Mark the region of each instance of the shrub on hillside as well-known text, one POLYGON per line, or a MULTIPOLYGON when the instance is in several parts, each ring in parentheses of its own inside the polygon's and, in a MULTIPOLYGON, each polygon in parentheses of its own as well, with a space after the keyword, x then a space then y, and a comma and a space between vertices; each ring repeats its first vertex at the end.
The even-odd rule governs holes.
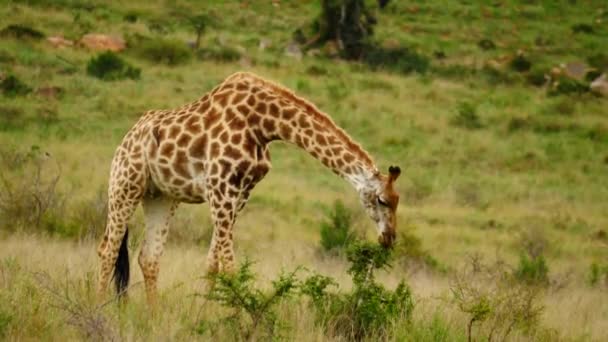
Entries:
POLYGON ((0 89, 5 96, 12 97, 26 95, 32 91, 32 89, 14 75, 10 75, 4 79, 0 83, 0 89))
POLYGON ((591 264, 590 269, 588 280, 591 286, 602 285, 608 288, 608 264, 594 263, 591 264))
POLYGON ((358 242, 352 244, 347 251, 347 257, 350 264, 348 271, 353 281, 353 290, 349 293, 337 293, 328 291, 329 287, 336 285, 335 281, 329 277, 318 275, 311 276, 303 282, 301 291, 310 298, 316 312, 318 322, 323 325, 328 333, 333 336, 340 336, 349 340, 359 341, 364 339, 381 340, 391 339, 397 321, 410 321, 414 306, 413 296, 407 284, 403 281, 398 284, 395 290, 391 291, 375 281, 374 272, 380 269, 390 267, 391 251, 375 244, 358 242))
POLYGON ((197 52, 197 57, 202 60, 212 60, 218 62, 226 63, 233 62, 240 60, 242 56, 238 50, 225 46, 211 46, 200 48, 197 52))
POLYGON ((546 285, 550 282, 548 276, 549 270, 544 255, 548 243, 544 235, 541 230, 534 229, 526 232, 522 235, 520 243, 521 247, 523 250, 520 256, 518 267, 514 272, 516 278, 528 284, 535 285, 546 285))
POLYGON ((141 74, 141 70, 130 65, 117 55, 111 51, 107 51, 100 54, 90 60, 87 65, 87 73, 91 76, 107 81, 125 79, 129 78, 135 80, 139 79, 141 74))
POLYGON ((178 40, 162 39, 148 39, 142 41, 140 45, 136 48, 138 55, 142 58, 152 62, 165 64, 171 66, 173 66, 185 63, 192 57, 192 53, 186 44, 178 40))
POLYGON ((517 55, 510 63, 509 65, 512 70, 519 72, 525 72, 531 69, 532 64, 529 59, 522 55, 517 55))
POLYGON ((53 232, 56 228, 56 217, 62 217, 65 198, 58 190, 57 186, 61 173, 57 164, 54 168, 45 154, 36 147, 32 147, 30 151, 26 153, 9 150, 0 152, 0 164, 6 166, 0 169, 0 228, 10 231, 16 231, 22 229, 39 229, 53 232))
POLYGON ((411 232, 412 227, 404 227, 398 235, 394 249, 394 254, 397 262, 398 262, 408 269, 422 268, 440 271, 445 271, 445 269, 428 251, 423 248, 421 239, 411 232))
POLYGON ((406 47, 384 48, 370 46, 364 54, 362 60, 374 70, 383 69, 404 74, 408 74, 414 72, 422 74, 428 70, 430 63, 428 57, 422 55, 406 47))
POLYGON ((468 129, 478 129, 483 127, 480 119, 477 113, 477 109, 475 105, 469 102, 463 102, 458 105, 458 111, 457 115, 452 118, 451 123, 454 125, 468 129))
POLYGON ((469 342, 474 336, 474 329, 477 325, 475 336, 484 336, 484 340, 492 341, 495 337, 500 340, 507 340, 510 334, 516 329, 531 335, 539 328, 539 321, 543 308, 539 303, 541 291, 539 287, 530 286, 517 280, 512 274, 507 265, 501 262, 489 265, 484 264, 477 258, 472 258, 465 268, 455 274, 450 286, 451 300, 460 310, 468 316, 468 320, 466 329, 469 342))
POLYGON ((348 208, 340 201, 336 201, 332 209, 327 212, 327 217, 326 221, 322 222, 320 230, 321 241, 320 242, 324 251, 339 251, 343 249, 354 240, 354 234, 351 228, 352 218, 352 214, 348 208))
POLYGON ((590 91, 589 85, 586 84, 577 80, 565 77, 561 77, 554 82, 553 83, 551 88, 548 93, 549 96, 565 95, 574 94, 582 94, 590 91))

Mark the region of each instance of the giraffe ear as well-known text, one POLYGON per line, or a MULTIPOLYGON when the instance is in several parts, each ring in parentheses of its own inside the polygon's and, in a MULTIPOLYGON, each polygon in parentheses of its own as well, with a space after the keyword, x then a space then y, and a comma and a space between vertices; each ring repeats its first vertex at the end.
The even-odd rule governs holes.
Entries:
POLYGON ((389 170, 389 182, 394 182, 399 176, 401 172, 400 168, 397 166, 390 166, 388 172, 389 170))

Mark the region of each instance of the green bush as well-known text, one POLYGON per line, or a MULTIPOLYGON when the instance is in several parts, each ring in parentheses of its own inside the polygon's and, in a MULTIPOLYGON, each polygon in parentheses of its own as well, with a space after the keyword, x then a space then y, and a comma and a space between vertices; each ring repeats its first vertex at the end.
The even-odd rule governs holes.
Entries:
POLYGON ((490 39, 481 39, 478 43, 478 45, 481 49, 486 50, 494 50, 496 47, 495 43, 490 39))
POLYGON ((531 69, 532 63, 526 57, 522 55, 518 55, 512 60, 511 61, 509 65, 512 70, 519 72, 525 72, 531 69))
POLYGON ((178 40, 160 39, 148 39, 142 41, 140 45, 136 48, 138 55, 142 58, 152 62, 165 64, 171 66, 182 64, 188 62, 192 56, 192 52, 184 42, 178 40))
POLYGON ((445 268, 426 250, 422 246, 422 240, 419 238, 410 231, 412 227, 406 227, 399 232, 394 249, 394 254, 397 261, 407 268, 412 268, 421 267, 444 272, 445 268))
POLYGON ((321 223, 320 234, 321 238, 320 243, 324 251, 340 251, 353 241, 354 235, 351 228, 352 218, 352 213, 344 205, 341 201, 336 201, 334 204, 333 209, 327 212, 327 220, 321 223))
POLYGON ((580 94, 588 92, 590 90, 588 85, 579 81, 565 77, 561 77, 555 82, 550 90, 549 89, 548 95, 555 96, 563 94, 567 95, 570 94, 580 94))
POLYGON ((608 287, 608 264, 594 263, 591 264, 589 274, 588 281, 591 286, 595 286, 599 284, 603 284, 603 285, 608 287))
POLYGON ((546 77, 547 71, 543 68, 533 68, 528 74, 526 77, 526 81, 530 84, 534 86, 540 87, 546 84, 547 82, 547 75, 546 77))
POLYGON ((391 258, 390 250, 375 244, 358 242, 350 245, 347 251, 347 258, 350 263, 349 273, 353 281, 353 290, 349 293, 336 293, 328 291, 328 287, 337 285, 334 280, 328 277, 317 275, 310 277, 303 282, 301 289, 302 293, 310 297, 312 304, 315 308, 318 322, 323 325, 330 335, 343 337, 349 340, 359 341, 368 338, 374 340, 391 338, 397 319, 401 322, 410 320, 414 307, 413 297, 409 288, 403 281, 398 284, 395 290, 390 291, 375 281, 374 272, 379 269, 390 267, 389 262, 391 258))
POLYGON ((571 29, 573 33, 581 33, 590 34, 594 33, 593 25, 592 27, 590 24, 583 23, 579 23, 571 26, 571 29))
POLYGON ((127 78, 135 80, 139 79, 141 74, 141 70, 131 66, 116 54, 110 51, 108 51, 100 54, 89 61, 87 65, 87 73, 91 76, 101 79, 105 81, 110 81, 123 79, 127 79, 127 78))
POLYGON ((0 83, 0 88, 5 96, 12 97, 26 95, 32 91, 32 89, 20 80, 14 75, 10 75, 4 79, 0 83))
POLYGON ((468 129, 478 129, 483 127, 483 126, 479 117, 477 114, 477 109, 475 105, 469 102, 463 102, 458 105, 458 114, 452 118, 451 123, 454 125, 468 129))
POLYGON ((198 49, 197 54, 198 58, 204 60, 213 60, 218 62, 227 63, 234 62, 240 60, 242 56, 239 51, 229 47, 206 47, 198 49))
POLYGON ((235 336, 236 340, 277 339, 280 326, 277 314, 275 310, 278 303, 293 294, 298 287, 299 283, 296 277, 299 268, 292 272, 281 274, 278 279, 272 281, 272 290, 266 293, 254 287, 255 275, 251 270, 251 262, 245 261, 235 273, 221 273, 210 275, 209 280, 215 284, 205 296, 209 300, 216 302, 230 309, 232 313, 228 316, 220 318, 217 322, 200 321, 196 330, 199 334, 204 335, 209 332, 213 332, 214 326, 221 325, 228 325, 235 334, 241 334, 235 336))
POLYGON ((368 47, 367 51, 364 55, 363 60, 366 64, 370 66, 372 70, 376 70, 383 69, 404 74, 408 74, 414 72, 422 74, 426 72, 429 68, 430 64, 428 57, 422 55, 410 49, 403 47, 391 48, 389 49, 377 47, 373 45, 368 47))
POLYGON ((539 321, 543 308, 539 303, 541 291, 539 287, 528 285, 517 280, 509 270, 508 266, 504 263, 499 261, 494 264, 487 265, 482 263, 479 258, 473 257, 465 267, 454 274, 450 287, 452 302, 468 317, 466 329, 469 342, 475 335, 484 336, 483 339, 488 341, 499 340, 505 341, 515 329, 519 329, 524 333, 533 334, 539 327, 539 321))
POLYGON ((532 256, 525 254, 520 254, 519 264, 515 274, 517 278, 525 282, 532 284, 548 284, 548 267, 546 263, 545 259, 543 255, 536 256, 532 256))

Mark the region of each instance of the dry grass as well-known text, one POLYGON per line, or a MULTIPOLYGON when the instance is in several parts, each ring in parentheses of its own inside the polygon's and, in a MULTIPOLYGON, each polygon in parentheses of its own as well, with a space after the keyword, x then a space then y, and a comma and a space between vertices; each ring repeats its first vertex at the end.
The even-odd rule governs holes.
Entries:
MULTIPOLYGON (((13 322, 5 333, 10 339, 56 338, 143 339, 181 339, 194 337, 197 321, 216 317, 223 310, 216 305, 206 302, 195 294, 202 292, 205 248, 189 247, 169 247, 162 259, 160 285, 161 300, 157 312, 151 312, 145 303, 141 275, 136 265, 128 303, 121 308, 113 302, 100 308, 94 301, 94 290, 96 259, 93 242, 74 243, 33 236, 12 236, 0 240, 1 279, 0 286, 0 308, 11 311, 13 322)), ((603 340, 607 327, 608 303, 603 290, 589 288, 583 283, 576 281, 559 290, 548 290, 542 303, 545 307, 541 320, 542 329, 554 329, 559 337, 566 340, 579 338, 596 341, 603 340)), ((346 289, 351 285, 345 274, 345 263, 335 258, 320 258, 305 242, 293 242, 287 245, 281 242, 269 242, 257 252, 239 250, 239 255, 247 254, 258 261, 253 268, 260 276, 260 286, 267 286, 269 279, 275 278, 281 269, 293 269, 298 265, 304 265, 321 273, 335 276, 341 288, 346 289)), ((408 280, 416 297, 417 304, 414 314, 414 325, 429 322, 438 316, 450 329, 463 335, 467 318, 445 300, 449 293, 449 282, 446 277, 425 273, 417 273, 409 276, 408 280)), ((286 337, 291 340, 328 340, 321 329, 315 326, 314 315, 310 307, 300 302, 282 304, 279 313, 289 327, 286 337)), ((379 280, 392 288, 404 274, 396 269, 391 272, 379 274, 379 280)), ((514 340, 528 340, 526 336, 519 332, 512 335, 514 340)), ((228 332, 220 329, 217 336, 229 336, 228 332)))

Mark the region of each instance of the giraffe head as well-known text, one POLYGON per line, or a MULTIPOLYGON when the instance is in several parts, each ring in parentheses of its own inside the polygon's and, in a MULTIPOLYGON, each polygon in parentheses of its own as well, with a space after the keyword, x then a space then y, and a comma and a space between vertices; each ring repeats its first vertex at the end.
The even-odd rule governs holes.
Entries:
POLYGON ((378 231, 378 242, 385 247, 391 247, 395 241, 396 235, 396 212, 399 200, 399 196, 394 188, 394 182, 399 176, 401 172, 400 168, 395 166, 390 166, 388 175, 383 175, 379 172, 375 173, 364 188, 360 193, 362 203, 366 211, 372 220, 376 223, 378 231))

